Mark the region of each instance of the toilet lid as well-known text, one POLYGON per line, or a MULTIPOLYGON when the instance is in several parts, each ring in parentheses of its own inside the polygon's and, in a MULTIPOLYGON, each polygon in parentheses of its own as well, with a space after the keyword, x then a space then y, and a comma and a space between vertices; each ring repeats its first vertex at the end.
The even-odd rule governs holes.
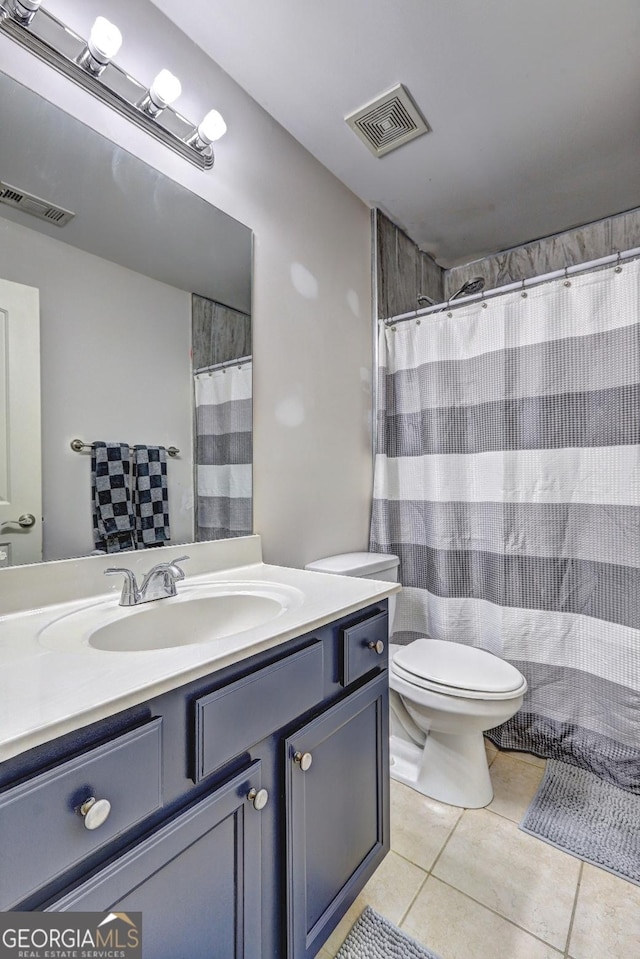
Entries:
POLYGON ((418 680, 424 680, 444 686, 477 692, 500 693, 514 692, 522 688, 524 679, 521 673, 512 665, 487 651, 459 643, 429 639, 419 639, 399 649, 393 656, 393 663, 418 680))

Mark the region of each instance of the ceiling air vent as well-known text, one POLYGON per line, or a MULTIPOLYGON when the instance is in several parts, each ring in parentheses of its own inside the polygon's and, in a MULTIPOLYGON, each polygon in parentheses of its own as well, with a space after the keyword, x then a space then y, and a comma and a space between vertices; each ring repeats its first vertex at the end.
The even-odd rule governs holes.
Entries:
POLYGON ((376 157, 380 157, 431 130, 406 88, 401 83, 392 89, 345 118, 348 124, 376 157))
POLYGON ((27 193, 7 183, 0 182, 0 203, 6 204, 11 207, 32 215, 61 227, 65 225, 76 215, 63 208, 55 206, 36 196, 27 193))

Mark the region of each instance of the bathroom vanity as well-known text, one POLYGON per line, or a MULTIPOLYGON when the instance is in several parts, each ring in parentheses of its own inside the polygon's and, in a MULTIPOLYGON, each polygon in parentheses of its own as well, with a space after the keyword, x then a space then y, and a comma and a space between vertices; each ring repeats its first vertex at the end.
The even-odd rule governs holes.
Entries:
MULTIPOLYGON (((150 959, 313 957, 388 850, 387 597, 398 588, 390 584, 270 567, 256 561, 258 537, 244 540, 188 547, 201 571, 184 585, 211 595, 269 583, 296 599, 268 622, 208 641, 133 651, 96 649, 77 626, 88 607, 99 620, 127 616, 117 605, 117 591, 101 598, 89 593, 78 600, 0 617, 0 651, 5 657, 0 693, 8 691, 11 673, 31 676, 20 683, 29 700, 14 718, 2 707, 0 783, 0 909, 142 913, 144 955, 150 959), (51 625, 64 623, 72 635, 66 650, 50 646, 51 625), (47 676, 52 685, 50 702, 41 681, 47 676)), ((91 575, 97 580, 107 562, 99 557, 91 575)), ((146 550, 140 569, 158 560, 146 550)), ((167 617, 178 631, 180 612, 167 617)), ((160 599, 168 612, 180 602, 160 599)), ((63 580, 70 569, 55 563, 63 580)))

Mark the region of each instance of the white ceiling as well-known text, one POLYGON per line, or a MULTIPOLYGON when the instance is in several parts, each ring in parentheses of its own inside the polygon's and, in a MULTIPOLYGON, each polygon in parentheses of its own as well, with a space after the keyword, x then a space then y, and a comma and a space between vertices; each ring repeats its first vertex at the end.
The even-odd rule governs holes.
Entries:
MULTIPOLYGON (((366 203, 380 207, 443 266, 451 266, 640 205, 640 2, 634 0, 317 0, 189 0, 154 0, 155 4, 316 157, 366 203), (401 81, 407 86, 433 130, 377 160, 344 123, 345 116, 401 81)), ((233 136, 233 117, 228 117, 229 136, 233 136)))

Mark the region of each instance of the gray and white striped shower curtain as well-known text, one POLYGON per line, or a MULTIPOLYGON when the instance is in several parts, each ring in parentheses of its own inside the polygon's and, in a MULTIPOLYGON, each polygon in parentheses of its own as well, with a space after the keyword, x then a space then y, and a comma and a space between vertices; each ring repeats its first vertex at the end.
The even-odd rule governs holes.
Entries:
POLYGON ((500 296, 478 303, 397 325, 395 332, 381 324, 377 446, 370 548, 400 555, 402 584, 394 626, 395 642, 407 642, 422 635, 483 647, 515 664, 526 677, 530 688, 521 712, 490 735, 499 746, 530 751, 582 766, 627 789, 640 793, 640 263, 636 261, 563 280, 500 296))
POLYGON ((245 362, 240 366, 230 366, 196 374, 194 378, 196 439, 195 461, 196 509, 196 541, 210 540, 248 535, 252 532, 252 362, 245 362))

